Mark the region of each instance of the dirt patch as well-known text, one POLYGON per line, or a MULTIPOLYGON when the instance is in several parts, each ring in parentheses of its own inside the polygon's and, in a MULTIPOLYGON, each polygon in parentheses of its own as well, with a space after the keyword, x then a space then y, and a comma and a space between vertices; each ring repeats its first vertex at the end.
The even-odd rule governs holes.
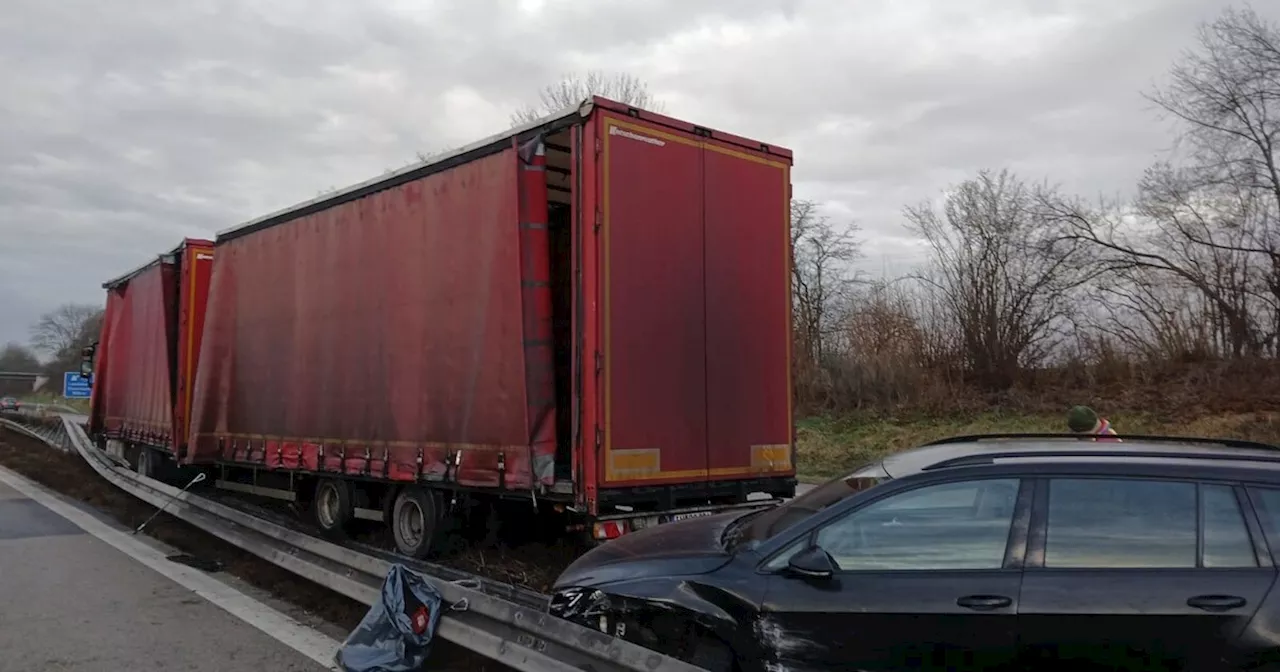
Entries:
POLYGON ((555 580, 582 552, 581 545, 566 541, 550 543, 533 543, 515 546, 466 543, 454 548, 441 558, 441 563, 475 574, 529 588, 542 593, 549 593, 555 580))
MULTIPOLYGON (((507 521, 502 530, 489 535, 482 531, 459 531, 450 535, 440 550, 429 559, 430 563, 541 593, 549 593, 557 577, 588 548, 579 537, 558 537, 550 531, 512 533, 510 528, 519 528, 522 520, 515 515, 515 522, 507 521)), ((258 516, 305 531, 315 536, 323 536, 309 512, 293 504, 262 498, 244 498, 222 490, 206 489, 202 495, 258 516)), ((395 555, 395 544, 387 527, 381 523, 357 520, 350 523, 347 530, 349 538, 365 548, 359 550, 375 549, 395 555)))
MULTIPOLYGON (((490 518, 474 514, 454 521, 460 526, 449 531, 441 546, 428 560, 431 564, 541 593, 550 592, 555 580, 570 564, 588 550, 584 536, 563 533, 563 521, 540 520, 523 507, 509 507, 490 518)), ((207 488, 200 495, 322 538, 311 511, 300 505, 264 498, 258 498, 207 488)), ((390 529, 380 522, 353 520, 347 526, 347 538, 363 551, 375 550, 399 558, 390 529)))
MULTIPOLYGON (((366 606, 311 583, 163 512, 147 525, 145 533, 201 561, 213 560, 220 563, 225 571, 241 579, 348 631, 354 628, 367 611, 366 606)), ((29 437, 0 427, 0 464, 61 494, 89 505, 107 514, 125 526, 135 528, 155 513, 155 509, 108 483, 77 456, 60 453, 29 437)), ((497 672, 511 669, 445 641, 438 639, 425 669, 452 671, 473 670, 497 672)))

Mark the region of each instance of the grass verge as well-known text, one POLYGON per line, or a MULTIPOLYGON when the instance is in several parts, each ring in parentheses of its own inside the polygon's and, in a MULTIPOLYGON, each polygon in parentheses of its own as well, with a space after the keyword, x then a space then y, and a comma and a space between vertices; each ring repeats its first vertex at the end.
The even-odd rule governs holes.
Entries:
POLYGON ((36 404, 54 407, 62 407, 66 409, 70 409, 78 413, 85 414, 89 413, 89 400, 76 398, 66 398, 50 394, 40 393, 20 396, 19 401, 25 405, 32 404, 36 404))
MULTIPOLYGON (((1065 414, 1014 414, 989 412, 962 416, 922 418, 900 418, 870 415, 853 415, 836 418, 809 418, 797 423, 797 467, 801 482, 817 483, 842 474, 884 455, 947 437, 988 433, 1065 432, 1065 414)), ((1256 412, 1205 415, 1193 418, 1181 418, 1138 413, 1116 413, 1108 418, 1119 433, 1244 439, 1280 444, 1280 413, 1256 412)))

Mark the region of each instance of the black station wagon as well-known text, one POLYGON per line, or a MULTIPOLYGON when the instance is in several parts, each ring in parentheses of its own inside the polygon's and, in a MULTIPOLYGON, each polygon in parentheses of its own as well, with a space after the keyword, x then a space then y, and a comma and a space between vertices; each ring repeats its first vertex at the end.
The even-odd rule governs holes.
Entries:
POLYGON ((560 576, 551 603, 552 613, 714 670, 1089 669, 1280 670, 1280 595, 1273 590, 1280 547, 1280 449, 1248 442, 1164 437, 1121 437, 1119 443, 1052 435, 958 437, 889 456, 770 509, 708 517, 641 530, 591 550, 560 576))

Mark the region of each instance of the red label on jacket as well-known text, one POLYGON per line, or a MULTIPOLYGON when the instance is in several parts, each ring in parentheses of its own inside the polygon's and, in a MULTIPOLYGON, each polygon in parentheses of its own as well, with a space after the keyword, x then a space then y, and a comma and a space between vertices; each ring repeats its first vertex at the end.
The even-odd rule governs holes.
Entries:
POLYGON ((421 635, 426 631, 429 623, 429 611, 425 605, 419 607, 414 613, 411 618, 412 627, 415 634, 421 635))

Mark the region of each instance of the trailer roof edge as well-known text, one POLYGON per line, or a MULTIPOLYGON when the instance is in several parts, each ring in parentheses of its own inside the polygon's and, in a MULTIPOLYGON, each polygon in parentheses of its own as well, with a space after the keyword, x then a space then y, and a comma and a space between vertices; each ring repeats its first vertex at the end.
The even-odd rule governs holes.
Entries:
POLYGON ((111 289, 126 284, 134 278, 154 265, 167 262, 172 263, 176 258, 188 246, 192 244, 207 245, 212 245, 213 241, 202 238, 188 238, 183 239, 178 245, 167 252, 157 255, 147 262, 126 273, 105 282, 100 286, 104 289, 111 289))
POLYGON ((346 202, 397 186, 503 150, 510 145, 510 140, 535 131, 556 130, 589 115, 594 108, 594 99, 588 99, 582 103, 565 109, 416 163, 410 164, 396 171, 373 178, 330 194, 326 194, 218 232, 214 243, 220 243, 346 202))

